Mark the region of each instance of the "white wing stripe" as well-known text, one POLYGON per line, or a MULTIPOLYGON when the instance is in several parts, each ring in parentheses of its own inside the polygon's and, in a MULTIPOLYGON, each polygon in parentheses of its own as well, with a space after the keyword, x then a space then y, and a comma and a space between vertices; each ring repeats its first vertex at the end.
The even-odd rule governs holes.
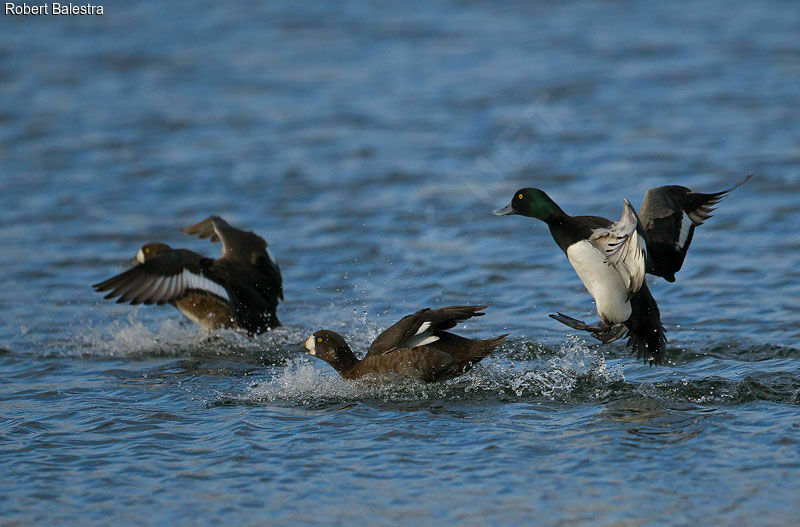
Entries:
POLYGON ((169 301, 173 299, 177 296, 177 292, 175 286, 179 275, 173 275, 168 278, 166 288, 165 294, 163 300, 165 301, 169 301))
POLYGON ((147 302, 152 294, 160 283, 160 279, 157 278, 147 283, 146 282, 143 288, 134 296, 143 302, 147 302))
POLYGON ((676 247, 678 250, 682 250, 688 238, 693 223, 690 217, 684 212, 681 217, 681 221, 679 237, 676 243, 676 247))
POLYGON ((402 344, 401 347, 410 348, 422 346, 438 341, 440 338, 436 336, 431 333, 421 333, 423 334, 418 334, 412 337, 402 344))
POLYGON ((168 287, 169 277, 165 277, 159 280, 159 285, 157 289, 156 289, 151 296, 151 299, 155 302, 159 302, 165 300, 168 293, 168 287))
POLYGON ((185 287, 182 290, 191 289, 196 289, 206 291, 214 294, 230 302, 230 298, 226 290, 222 286, 200 274, 191 273, 188 269, 184 269, 182 275, 185 287))

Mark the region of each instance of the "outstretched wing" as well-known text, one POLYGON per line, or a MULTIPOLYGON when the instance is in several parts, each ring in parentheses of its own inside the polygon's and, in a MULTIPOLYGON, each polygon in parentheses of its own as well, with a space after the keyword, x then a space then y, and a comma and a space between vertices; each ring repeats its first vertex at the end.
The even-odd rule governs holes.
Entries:
POLYGON ((92 285, 97 292, 110 291, 104 298, 108 299, 119 297, 116 303, 147 304, 164 304, 178 300, 189 291, 199 292, 215 296, 226 302, 230 302, 230 298, 225 288, 211 278, 206 268, 209 260, 198 254, 184 249, 163 251, 151 259, 105 281, 92 285))
POLYGON ((718 203, 734 190, 752 177, 748 176, 733 187, 716 193, 696 193, 685 187, 679 186, 666 186, 649 189, 638 214, 645 232, 648 251, 647 272, 662 277, 671 282, 675 280, 675 274, 680 270, 693 238, 695 228, 708 219, 718 203))
POLYGON ((405 317, 387 329, 377 337, 368 350, 367 356, 378 355, 383 355, 400 348, 411 348, 436 342, 440 338, 434 333, 455 327, 458 323, 473 317, 485 315, 481 311, 488 306, 450 306, 437 309, 426 308, 405 317))
POLYGON ((606 255, 605 262, 612 266, 620 274, 630 295, 639 290, 644 282, 646 255, 644 234, 636 213, 629 201, 625 198, 621 219, 606 228, 600 228, 594 229, 589 239, 591 244, 606 255))
POLYGON ((262 255, 266 254, 267 244, 264 239, 252 232, 244 231, 231 226, 219 216, 210 216, 210 217, 194 225, 184 228, 181 232, 197 236, 201 239, 209 239, 213 242, 222 241, 221 259, 229 259, 243 261, 254 265, 257 259, 262 255))
POLYGON ((249 266, 254 266, 257 272, 251 268, 251 276, 254 288, 266 299, 283 299, 282 278, 280 269, 267 248, 268 245, 264 239, 252 232, 246 232, 231 226, 218 216, 212 216, 194 225, 184 228, 182 232, 215 242, 221 241, 223 246, 220 260, 243 263, 249 266))

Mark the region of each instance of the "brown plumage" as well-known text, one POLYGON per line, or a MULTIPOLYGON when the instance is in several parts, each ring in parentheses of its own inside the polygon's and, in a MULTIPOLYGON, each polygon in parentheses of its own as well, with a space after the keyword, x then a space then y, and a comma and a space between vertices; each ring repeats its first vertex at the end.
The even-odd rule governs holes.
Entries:
POLYGON ((195 225, 182 230, 186 233, 222 242, 222 253, 219 259, 212 259, 186 249, 174 249, 164 243, 147 243, 138 251, 136 258, 137 264, 131 269, 93 286, 98 293, 108 291, 107 299, 118 297, 117 303, 172 305, 190 319, 209 331, 220 328, 240 328, 254 335, 280 325, 276 312, 277 304, 283 297, 280 270, 268 253, 266 242, 257 235, 234 228, 217 216, 213 216, 195 225))
POLYGON ((503 335, 489 340, 469 339, 445 331, 472 317, 485 315, 481 312, 487 306, 452 306, 438 309, 423 309, 405 317, 377 337, 362 360, 358 360, 342 336, 330 330, 318 330, 307 340, 305 346, 309 353, 329 363, 346 379, 355 379, 368 374, 385 374, 392 373, 428 382, 444 380, 458 376, 466 372, 500 345, 507 335, 503 335))

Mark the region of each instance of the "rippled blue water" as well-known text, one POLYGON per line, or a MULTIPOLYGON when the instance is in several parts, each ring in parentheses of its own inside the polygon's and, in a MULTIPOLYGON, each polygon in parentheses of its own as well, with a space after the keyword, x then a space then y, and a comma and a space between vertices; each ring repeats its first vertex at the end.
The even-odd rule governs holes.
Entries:
POLYGON ((435 2, 339 2, 333 6, 277 1, 260 4, 108 2, 103 18, 0 16, 0 468, 0 524, 304 524, 317 522, 394 524, 693 525, 789 525, 800 519, 800 232, 800 12, 794 2, 543 3, 435 2), (568 212, 618 217, 624 196, 638 205, 648 187, 670 184, 720 191, 748 173, 756 174, 698 232, 676 284, 650 279, 670 338, 668 366, 647 369, 617 344, 599 348, 546 317, 555 310, 593 320, 592 302, 541 222, 489 216, 521 186, 544 187, 568 212), (169 308, 135 308, 104 301, 89 286, 122 270, 143 242, 158 240, 213 255, 219 248, 178 232, 213 212, 265 236, 283 269, 286 301, 278 311, 286 327, 252 341, 228 332, 211 341, 169 308), (464 335, 513 334, 498 354, 466 377, 436 385, 350 383, 295 350, 308 333, 323 326, 344 332, 355 346, 364 348, 381 329, 422 306, 490 302, 487 316, 464 325, 464 335))

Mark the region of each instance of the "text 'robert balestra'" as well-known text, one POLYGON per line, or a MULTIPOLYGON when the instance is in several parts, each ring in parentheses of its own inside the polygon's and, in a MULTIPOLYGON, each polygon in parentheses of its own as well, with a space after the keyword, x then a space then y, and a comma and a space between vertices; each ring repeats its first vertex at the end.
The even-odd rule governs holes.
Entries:
POLYGON ((102 5, 86 4, 82 5, 70 3, 60 3, 40 4, 30 5, 26 3, 18 4, 5 2, 4 15, 104 15, 104 10, 102 5))

